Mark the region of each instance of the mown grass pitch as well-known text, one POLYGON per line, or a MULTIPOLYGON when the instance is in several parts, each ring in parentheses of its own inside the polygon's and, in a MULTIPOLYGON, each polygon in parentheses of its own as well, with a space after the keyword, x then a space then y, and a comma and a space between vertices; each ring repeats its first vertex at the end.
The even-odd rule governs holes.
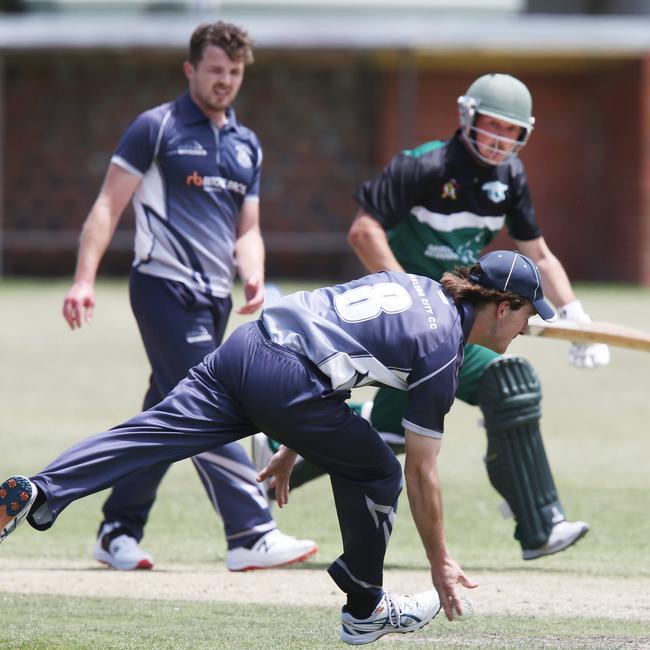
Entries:
MULTIPOLYGON (((495 512, 500 499, 489 485, 482 464, 485 444, 477 410, 457 402, 449 416, 441 460, 448 544, 469 575, 475 572, 504 578, 504 589, 509 589, 514 575, 520 577, 509 614, 480 615, 465 625, 433 623, 422 632, 402 637, 387 637, 379 643, 458 648, 650 648, 650 607, 641 607, 622 617, 609 593, 584 593, 587 606, 564 614, 541 610, 530 616, 543 578, 545 585, 575 579, 576 585, 595 577, 614 580, 631 599, 650 584, 649 456, 650 452, 650 354, 614 349, 610 368, 583 372, 568 366, 564 342, 518 339, 510 351, 526 354, 542 378, 544 438, 560 493, 569 516, 590 521, 593 530, 577 547, 554 557, 530 563, 521 562, 510 523, 495 512), (516 598, 527 598, 526 614, 517 614, 516 598), (598 616, 588 616, 591 601, 598 616)), ((73 441, 122 421, 138 411, 149 371, 130 310, 124 281, 101 282, 93 325, 71 333, 59 313, 67 283, 41 280, 17 280, 0 282, 0 405, 0 475, 36 472, 73 441)), ((12 559, 22 566, 82 562, 99 584, 105 572, 96 569, 91 554, 103 494, 72 504, 49 533, 39 534, 25 526, 0 547, 0 596, 4 622, 0 629, 0 648, 317 648, 339 645, 335 606, 302 606, 300 596, 273 605, 188 602, 183 599, 184 583, 178 583, 179 600, 133 599, 127 591, 120 599, 66 596, 66 584, 61 585, 61 595, 19 595, 20 572, 11 571, 12 559)), ((213 514, 189 462, 174 465, 164 481, 146 533, 145 545, 161 566, 187 565, 213 567, 223 562, 225 550, 220 521, 213 514)), ((276 514, 283 531, 318 539, 321 552, 303 570, 320 576, 325 566, 340 553, 338 529, 326 478, 293 493, 289 506, 276 514)), ((579 287, 579 294, 591 315, 650 331, 650 290, 624 287, 579 287)), ((422 576, 422 590, 428 587, 427 567, 404 497, 387 560, 388 569, 410 571, 422 576)), ((248 584, 257 579, 267 590, 270 580, 251 574, 241 577, 248 584)), ((480 590, 471 596, 480 604, 480 590)), ((297 286, 280 283, 285 291, 297 286)), ((357 399, 371 396, 367 389, 357 399)), ((647 593, 637 596, 647 604, 647 593)))

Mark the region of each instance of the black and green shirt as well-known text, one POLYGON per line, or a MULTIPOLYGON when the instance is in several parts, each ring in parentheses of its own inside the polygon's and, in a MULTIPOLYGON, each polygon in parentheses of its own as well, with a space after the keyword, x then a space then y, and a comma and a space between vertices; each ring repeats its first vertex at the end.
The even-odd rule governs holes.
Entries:
POLYGON ((519 158, 514 157, 499 166, 485 166, 476 162, 464 145, 458 131, 451 140, 426 143, 413 150, 402 152, 393 158, 378 177, 362 184, 354 195, 360 206, 381 223, 386 230, 392 251, 406 271, 439 279, 443 273, 458 265, 471 264, 478 260, 484 247, 488 245, 505 225, 513 239, 525 241, 541 237, 541 231, 536 221, 524 168, 519 158))

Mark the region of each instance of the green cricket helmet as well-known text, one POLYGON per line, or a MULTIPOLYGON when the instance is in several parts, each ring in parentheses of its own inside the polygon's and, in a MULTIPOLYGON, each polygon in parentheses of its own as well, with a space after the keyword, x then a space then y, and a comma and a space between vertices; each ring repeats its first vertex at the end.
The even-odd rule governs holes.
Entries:
POLYGON ((533 128, 535 120, 532 114, 532 97, 526 85, 514 77, 506 74, 493 73, 481 76, 472 83, 465 94, 458 98, 459 115, 462 134, 475 156, 485 163, 493 165, 502 163, 519 152, 527 142, 533 128), (476 132, 487 133, 475 127, 476 118, 478 114, 494 117, 521 127, 520 137, 516 140, 490 133, 490 137, 493 141, 492 149, 499 152, 502 144, 515 144, 509 155, 496 163, 480 154, 477 145, 476 132))

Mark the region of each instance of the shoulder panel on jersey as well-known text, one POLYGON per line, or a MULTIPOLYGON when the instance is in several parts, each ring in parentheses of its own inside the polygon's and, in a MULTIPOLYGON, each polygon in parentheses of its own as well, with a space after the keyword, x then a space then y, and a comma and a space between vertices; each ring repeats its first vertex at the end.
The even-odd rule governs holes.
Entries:
POLYGON ((171 117, 172 113, 170 109, 164 114, 160 123, 158 133, 154 150, 154 159, 158 156, 166 125, 171 117))
POLYGON ((169 108, 170 104, 166 103, 142 113, 131 123, 122 136, 114 153, 116 157, 126 162, 131 167, 143 175, 148 170, 157 152, 162 126, 169 108))
POLYGON ((402 153, 409 156, 415 157, 419 157, 425 154, 440 148, 444 146, 446 142, 437 140, 425 143, 411 150, 404 150, 402 153))
POLYGON ((143 112, 132 122, 137 123, 145 124, 151 128, 158 130, 162 121, 164 120, 166 115, 173 110, 173 102, 165 102, 143 112))

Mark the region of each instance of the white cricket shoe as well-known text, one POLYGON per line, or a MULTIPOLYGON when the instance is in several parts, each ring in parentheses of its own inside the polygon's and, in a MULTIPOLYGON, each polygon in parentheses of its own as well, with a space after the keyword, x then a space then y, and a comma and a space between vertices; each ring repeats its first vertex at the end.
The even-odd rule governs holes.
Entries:
POLYGON ((19 475, 14 475, 3 482, 0 486, 0 543, 6 539, 24 520, 28 515, 38 492, 37 488, 27 477, 19 475))
POLYGON ((313 540, 304 540, 286 535, 277 529, 273 529, 260 538, 251 548, 239 547, 227 551, 227 568, 231 571, 246 571, 260 569, 266 569, 301 562, 305 560, 316 553, 319 547, 313 540))
POLYGON ((589 526, 586 522, 580 521, 575 522, 561 521, 553 526, 547 542, 542 546, 536 549, 523 549, 522 554, 523 560, 530 560, 545 556, 554 554, 564 550, 578 541, 589 531, 589 526))
POLYGON ((103 525, 96 542, 93 553, 94 558, 114 569, 123 570, 149 569, 153 568, 153 558, 141 549, 136 539, 129 535, 127 530, 119 523, 115 522, 103 525))
POLYGON ((344 609, 341 615, 341 628, 340 637, 342 641, 353 645, 370 643, 388 633, 410 633, 425 626, 437 615, 441 608, 439 598, 436 589, 412 595, 399 595, 385 592, 372 614, 367 619, 357 619, 344 609))

